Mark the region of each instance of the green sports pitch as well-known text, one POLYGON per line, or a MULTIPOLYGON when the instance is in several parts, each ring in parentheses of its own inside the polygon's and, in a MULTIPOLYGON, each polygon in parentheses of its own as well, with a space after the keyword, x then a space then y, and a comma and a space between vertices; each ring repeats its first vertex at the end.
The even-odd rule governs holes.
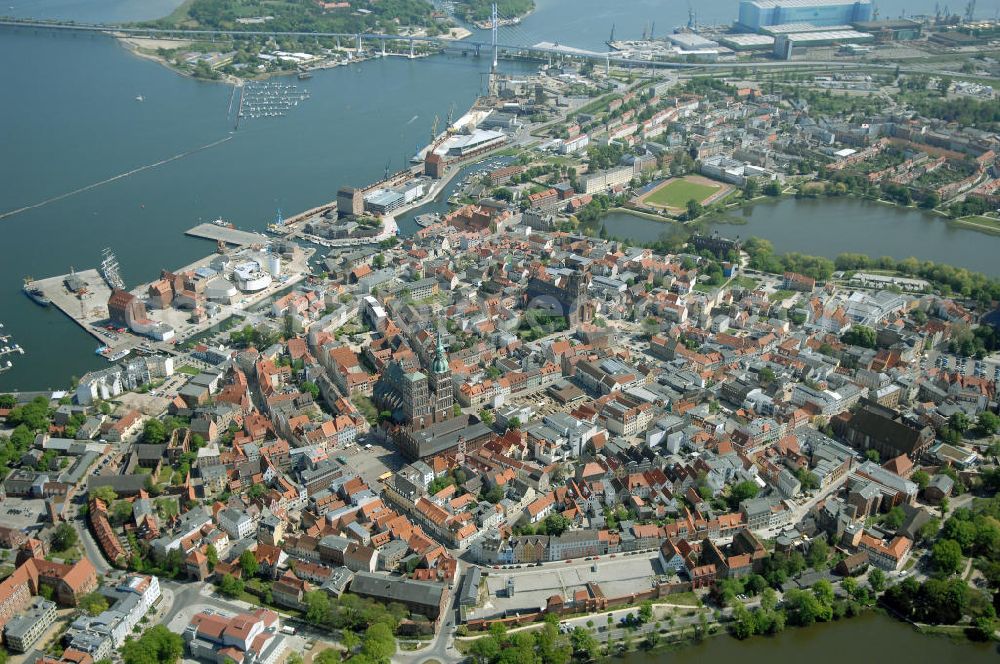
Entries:
POLYGON ((701 184, 681 179, 667 182, 643 197, 643 202, 653 206, 680 209, 684 208, 691 199, 701 203, 719 191, 722 185, 710 184, 701 184))

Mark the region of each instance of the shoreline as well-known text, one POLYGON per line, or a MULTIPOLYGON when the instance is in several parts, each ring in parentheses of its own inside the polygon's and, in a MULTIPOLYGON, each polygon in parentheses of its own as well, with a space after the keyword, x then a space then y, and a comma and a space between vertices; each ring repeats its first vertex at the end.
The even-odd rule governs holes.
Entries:
MULTIPOLYGON (((936 208, 932 209, 924 208, 917 205, 904 205, 888 200, 850 193, 837 196, 818 195, 814 196, 802 195, 783 191, 781 195, 771 196, 760 194, 751 199, 740 199, 725 205, 725 210, 749 209, 759 204, 776 203, 786 200, 811 200, 819 202, 826 200, 850 199, 860 202, 911 212, 922 213, 941 221, 969 230, 975 230, 994 235, 1000 235, 1000 218, 995 228, 972 221, 977 215, 955 218, 950 217, 944 212, 936 208)), ((720 223, 734 225, 745 225, 746 222, 733 222, 719 217, 723 210, 707 212, 698 218, 686 222, 672 221, 683 226, 701 222, 720 223)), ((608 213, 615 211, 629 212, 635 216, 643 216, 636 211, 625 208, 609 208, 608 213)))
MULTIPOLYGON (((144 51, 142 41, 160 43, 172 40, 136 37, 117 32, 106 33, 117 42, 126 51, 140 58, 154 62, 177 74, 193 80, 211 83, 219 83, 235 86, 241 86, 251 82, 269 80, 273 78, 287 76, 297 76, 301 73, 308 73, 361 63, 381 58, 400 57, 417 60, 440 54, 440 52, 415 54, 412 59, 407 53, 387 52, 384 56, 378 52, 366 57, 355 57, 348 61, 338 61, 324 60, 306 69, 270 71, 247 77, 240 77, 214 70, 219 74, 219 78, 207 78, 199 76, 178 67, 161 55, 144 51)), ((176 40, 176 48, 180 49, 195 44, 197 40, 176 40)), ((468 35, 454 39, 459 41, 468 35)))
MULTIPOLYGON (((676 222, 663 224, 665 232, 674 226, 691 231, 699 230, 699 225, 708 224, 743 226, 749 223, 738 219, 726 219, 718 215, 712 216, 707 214, 691 222, 684 223, 676 222)), ((970 274, 980 276, 989 281, 1000 281, 1000 275, 993 275, 983 271, 952 262, 927 259, 919 262, 945 267, 964 270, 970 274)), ((639 246, 655 248, 663 238, 645 239, 617 235, 608 229, 606 240, 626 242, 633 246, 639 246)), ((619 211, 617 207, 610 209, 592 225, 580 224, 577 231, 589 237, 598 238, 601 229, 610 213, 619 211)), ((799 251, 774 251, 775 256, 785 256, 789 254, 797 254, 811 258, 823 258, 834 260, 835 256, 824 256, 814 253, 799 251)), ((962 225, 962 219, 951 219, 944 217, 943 220, 949 223, 954 222, 961 228, 972 231, 980 231, 992 235, 1000 235, 1000 229, 990 234, 986 228, 974 228, 962 225)), ((940 215, 928 210, 902 207, 909 212, 922 211, 939 218, 929 221, 940 221, 940 215)), ((792 196, 764 197, 764 200, 776 203, 785 198, 798 200, 792 196)), ((877 260, 881 257, 865 251, 856 251, 872 260, 877 260)), ((744 235, 744 239, 755 238, 768 241, 768 238, 751 233, 744 235)), ((874 201, 861 197, 850 197, 861 203, 874 201)), ((896 270, 891 270, 895 274, 906 277, 915 276, 896 270)), ((624 209, 620 211, 642 220, 642 216, 631 214, 630 210, 624 209)), ((835 198, 844 199, 849 197, 841 196, 835 198)), ((897 263, 904 259, 895 259, 897 263)))
POLYGON ((621 206, 617 206, 608 209, 606 213, 601 219, 602 222, 609 214, 614 213, 628 214, 628 215, 670 225, 685 225, 684 223, 672 218, 658 215, 652 213, 621 206))
MULTIPOLYGON (((211 79, 199 77, 174 66, 165 58, 159 55, 142 51, 140 45, 135 42, 136 38, 119 33, 110 33, 111 37, 126 51, 135 56, 158 64, 179 75, 193 80, 211 83, 221 83, 236 86, 240 86, 253 79, 243 79, 220 73, 220 79, 211 79)), ((182 48, 195 42, 178 40, 177 48, 182 48)))

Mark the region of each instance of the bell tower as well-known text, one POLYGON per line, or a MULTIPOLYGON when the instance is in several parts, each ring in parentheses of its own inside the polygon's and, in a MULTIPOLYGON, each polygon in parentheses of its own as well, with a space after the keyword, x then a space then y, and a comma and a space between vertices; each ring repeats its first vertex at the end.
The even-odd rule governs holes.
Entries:
POLYGON ((438 422, 451 418, 453 406, 453 390, 451 373, 441 335, 439 330, 437 334, 437 342, 435 355, 431 365, 431 370, 428 377, 429 385, 433 407, 433 421, 438 422))

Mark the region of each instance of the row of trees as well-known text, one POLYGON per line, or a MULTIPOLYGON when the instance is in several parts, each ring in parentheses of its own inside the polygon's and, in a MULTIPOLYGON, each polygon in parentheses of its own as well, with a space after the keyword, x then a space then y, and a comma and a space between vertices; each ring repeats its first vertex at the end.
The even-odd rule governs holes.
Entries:
POLYGON ((521 535, 560 535, 568 529, 571 524, 570 520, 566 517, 560 514, 552 513, 540 522, 533 526, 529 524, 520 525, 516 526, 516 531, 521 535))
POLYGON ((491 626, 490 633, 475 640, 470 649, 470 655, 477 664, 521 664, 525 663, 548 664, 568 664, 574 657, 581 661, 591 661, 597 658, 599 654, 597 642, 588 630, 578 627, 568 635, 560 634, 556 625, 559 617, 549 614, 541 630, 517 632, 509 635, 504 626, 498 623, 491 626))
MULTIPOLYGON (((930 564, 933 576, 922 583, 911 577, 888 589, 883 597, 884 604, 898 614, 909 620, 935 624, 959 624, 970 618, 968 636, 980 639, 990 638, 996 626, 995 596, 969 586, 965 578, 966 558, 974 558, 988 585, 995 592, 1000 585, 1000 499, 995 495, 989 499, 976 501, 971 508, 958 508, 941 528, 931 549, 930 564)), ((983 481, 987 488, 994 491, 999 479, 991 472, 983 481)))
MULTIPOLYGON (((492 12, 492 0, 456 0, 456 12, 465 19, 478 21, 490 19, 492 12)), ((498 14, 503 18, 521 17, 534 9, 534 0, 500 0, 496 3, 498 7, 498 14)))
POLYGON ((835 266, 834 262, 826 258, 806 255, 793 252, 782 255, 776 254, 772 245, 769 241, 754 237, 746 241, 743 248, 750 256, 750 267, 759 271, 779 274, 788 271, 796 272, 823 282, 831 277, 835 266))
POLYGON ((945 293, 955 293, 987 303, 1000 298, 1000 281, 983 274, 944 264, 938 264, 931 261, 921 261, 913 257, 899 260, 886 256, 875 258, 859 253, 842 253, 834 259, 835 269, 844 271, 876 269, 895 271, 907 276, 918 277, 934 283, 945 293))
POLYGON ((776 592, 769 587, 761 592, 760 606, 751 611, 741 603, 735 603, 730 631, 735 637, 742 639, 759 634, 774 634, 783 630, 787 624, 802 626, 853 616, 874 603, 875 595, 869 587, 858 583, 854 578, 848 577, 842 583, 843 596, 838 597, 829 581, 821 580, 808 589, 791 589, 784 594, 783 603, 779 606, 776 592))
POLYGON ((51 421, 51 413, 48 400, 44 397, 40 396, 26 404, 19 406, 13 395, 4 394, 0 396, 0 408, 11 409, 6 419, 7 427, 14 427, 9 436, 0 437, 0 477, 5 476, 7 472, 33 445, 36 434, 47 431, 51 421))
POLYGON ((935 624, 956 624, 966 615, 971 615, 973 628, 977 636, 986 637, 993 633, 996 617, 993 605, 985 595, 973 589, 960 577, 940 578, 932 578, 919 582, 912 576, 887 590, 882 599, 883 603, 899 615, 907 619, 919 622, 935 624))
POLYGON ((395 642, 393 635, 401 621, 409 617, 409 612, 404 605, 397 603, 383 605, 373 600, 346 593, 338 598, 331 598, 325 591, 316 590, 305 593, 304 602, 306 606, 305 619, 313 625, 340 630, 342 642, 350 652, 365 641, 368 655, 377 655, 373 661, 386 660, 395 653, 395 642), (377 626, 376 631, 370 631, 377 626))
MULTIPOLYGON (((293 32, 335 32, 348 33, 369 32, 381 29, 394 34, 397 25, 427 26, 434 23, 432 17, 433 5, 423 0, 356 0, 352 3, 353 9, 365 9, 364 13, 356 11, 340 11, 326 12, 313 3, 268 3, 260 1, 226 0, 194 0, 187 9, 187 17, 202 27, 229 29, 293 32), (258 24, 239 24, 236 19, 248 16, 272 16, 267 22, 258 24)), ((143 24, 148 26, 165 28, 174 27, 172 16, 143 24)))
POLYGON ((872 349, 876 348, 876 331, 869 327, 862 325, 855 325, 841 336, 841 341, 847 344, 872 349))
POLYGON ((147 630, 139 639, 127 639, 119 651, 124 664, 174 664, 182 657, 184 645, 182 637, 172 632, 164 625, 157 625, 147 630))

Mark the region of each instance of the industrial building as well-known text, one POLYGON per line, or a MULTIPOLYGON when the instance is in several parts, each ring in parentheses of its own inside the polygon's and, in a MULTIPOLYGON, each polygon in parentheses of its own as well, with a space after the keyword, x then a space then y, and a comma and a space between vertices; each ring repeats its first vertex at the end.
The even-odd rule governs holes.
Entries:
POLYGON ((395 210, 404 205, 404 195, 400 192, 389 189, 377 189, 365 197, 365 210, 373 214, 384 215, 395 210))
POLYGON ((503 132, 494 130, 475 129, 470 134, 457 134, 445 140, 435 149, 435 153, 455 157, 466 157, 499 146, 507 140, 507 136, 503 132))
POLYGON ((922 26, 920 22, 907 19, 892 19, 888 20, 856 21, 852 26, 859 31, 872 34, 878 42, 911 40, 920 38, 922 34, 922 26))
POLYGON ((755 32, 765 27, 795 23, 807 23, 817 26, 839 26, 872 19, 873 7, 871 0, 741 0, 739 10, 738 27, 755 32))
POLYGON ((774 37, 773 52, 776 58, 787 60, 791 58, 795 47, 817 47, 835 44, 850 45, 856 48, 859 43, 868 42, 873 39, 873 35, 848 28, 844 29, 812 30, 801 32, 785 32, 778 30, 774 37))
POLYGON ((357 188, 346 186, 339 189, 337 193, 337 211, 339 217, 354 216, 361 216, 364 211, 363 191, 357 188))
POLYGON ((719 40, 722 45, 737 51, 756 50, 772 50, 775 42, 774 36, 759 34, 725 34, 719 40))
POLYGON ((421 177, 395 187, 374 189, 364 195, 364 207, 367 212, 378 215, 385 215, 422 197, 425 193, 427 181, 421 177))

